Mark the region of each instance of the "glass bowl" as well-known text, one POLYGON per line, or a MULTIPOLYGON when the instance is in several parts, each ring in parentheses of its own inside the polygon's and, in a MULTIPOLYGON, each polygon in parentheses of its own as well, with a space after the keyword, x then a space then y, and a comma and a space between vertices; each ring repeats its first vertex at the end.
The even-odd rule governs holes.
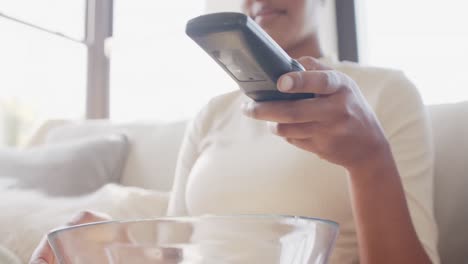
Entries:
POLYGON ((85 264, 99 263, 120 264, 124 263, 141 264, 153 263, 158 264, 199 263, 214 264, 231 263, 229 264, 246 263, 315 264, 327 263, 339 232, 339 227, 337 223, 327 220, 288 216, 249 216, 213 216, 162 218, 148 220, 99 222, 57 229, 49 233, 48 238, 57 260, 61 264, 85 264))

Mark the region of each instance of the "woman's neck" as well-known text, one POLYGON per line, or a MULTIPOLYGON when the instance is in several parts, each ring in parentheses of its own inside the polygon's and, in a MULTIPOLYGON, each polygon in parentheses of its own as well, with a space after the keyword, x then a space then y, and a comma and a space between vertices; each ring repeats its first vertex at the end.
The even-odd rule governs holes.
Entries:
POLYGON ((319 58, 323 56, 323 52, 322 50, 317 36, 314 34, 304 39, 288 49, 285 51, 293 58, 299 58, 305 56, 309 56, 317 58, 319 58))

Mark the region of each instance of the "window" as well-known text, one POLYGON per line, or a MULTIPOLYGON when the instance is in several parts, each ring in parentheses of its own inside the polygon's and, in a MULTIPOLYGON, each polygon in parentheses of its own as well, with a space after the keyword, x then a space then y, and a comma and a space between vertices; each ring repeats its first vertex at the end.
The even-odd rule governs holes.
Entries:
POLYGON ((37 29, 33 25, 65 35, 72 39, 80 39, 84 38, 85 8, 85 1, 66 1, 66 4, 59 0, 48 1, 46 6, 43 1, 3 0, 0 4, 0 31, 2 35, 0 43, 0 71, 2 75, 0 83, 0 145, 18 145, 28 137, 34 128, 46 119, 69 118, 79 118, 84 116, 85 108, 86 78, 86 48, 84 44, 37 29), (21 24, 18 20, 25 21, 21 24))
POLYGON ((358 27, 360 39, 360 61, 366 64, 402 69, 418 87, 426 104, 447 103, 468 100, 468 78, 466 62, 468 58, 468 18, 466 14, 468 7, 468 2, 457 0, 434 1, 414 0, 409 1, 403 0, 386 1, 372 0, 358 0, 357 6, 359 22, 358 27))
POLYGON ((0 3, 0 12, 14 19, 18 19, 37 26, 68 36, 77 40, 84 40, 85 34, 86 0, 67 0, 69 1, 57 0, 40 1, 34 0, 2 0, 0 3))
POLYGON ((196 113, 211 97, 237 88, 232 80, 189 38, 185 34, 185 24, 190 18, 203 14, 205 7, 204 0, 161 1, 147 0, 128 1, 116 0, 114 6, 114 29, 113 38, 110 43, 111 65, 111 76, 110 115, 113 120, 149 119, 154 120, 175 120, 193 117, 196 113))

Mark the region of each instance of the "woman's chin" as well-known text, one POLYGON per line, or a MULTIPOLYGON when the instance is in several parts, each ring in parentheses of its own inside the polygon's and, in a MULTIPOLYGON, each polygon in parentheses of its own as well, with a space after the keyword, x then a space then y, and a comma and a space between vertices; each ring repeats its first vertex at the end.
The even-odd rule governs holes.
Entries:
POLYGON ((277 20, 279 20, 282 15, 283 14, 276 13, 272 13, 270 14, 262 15, 255 17, 255 22, 259 24, 262 28, 265 28, 273 26, 277 20))

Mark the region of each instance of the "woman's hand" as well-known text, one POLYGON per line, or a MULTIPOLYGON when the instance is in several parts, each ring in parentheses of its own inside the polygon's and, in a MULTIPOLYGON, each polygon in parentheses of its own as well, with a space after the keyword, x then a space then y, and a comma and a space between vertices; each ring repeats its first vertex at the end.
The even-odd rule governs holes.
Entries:
MULTIPOLYGON (((46 236, 44 236, 40 243, 33 253, 29 263, 32 264, 56 264, 55 257, 49 244, 46 236)), ((70 226, 82 224, 96 222, 112 220, 108 215, 87 211, 85 211, 80 213, 73 217, 71 221, 64 226, 70 226)))
POLYGON ((278 82, 278 90, 287 93, 315 93, 317 98, 291 101, 257 102, 252 101, 243 104, 243 110, 246 115, 256 119, 269 121, 272 132, 284 138, 290 143, 305 150, 315 153, 320 157, 333 163, 341 165, 350 170, 366 168, 373 160, 380 159, 384 155, 388 158, 390 151, 384 133, 372 110, 361 93, 357 85, 351 78, 344 74, 321 65, 316 59, 309 57, 304 57, 298 60, 308 71, 288 73, 282 76, 278 82))

